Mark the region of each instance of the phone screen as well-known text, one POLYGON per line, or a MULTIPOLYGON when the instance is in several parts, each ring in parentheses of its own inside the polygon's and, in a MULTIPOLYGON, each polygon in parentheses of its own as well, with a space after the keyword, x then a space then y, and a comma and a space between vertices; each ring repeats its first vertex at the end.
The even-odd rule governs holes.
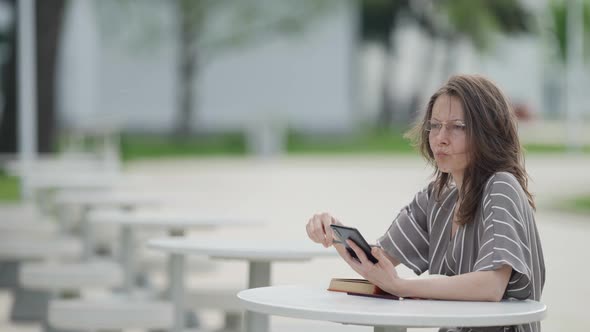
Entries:
POLYGON ((337 225, 329 225, 337 235, 339 239, 353 258, 354 258, 358 261, 359 259, 354 251, 346 242, 347 239, 350 239, 361 248, 369 260, 374 264, 378 262, 378 259, 372 255, 371 251, 371 247, 364 238, 361 234, 356 228, 337 225))

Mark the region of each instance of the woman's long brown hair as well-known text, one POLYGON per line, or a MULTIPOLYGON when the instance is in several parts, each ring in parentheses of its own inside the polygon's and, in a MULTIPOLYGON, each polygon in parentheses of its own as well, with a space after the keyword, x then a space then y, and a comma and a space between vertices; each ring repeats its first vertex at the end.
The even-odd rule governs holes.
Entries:
POLYGON ((468 165, 465 171, 462 186, 459 195, 461 202, 457 215, 457 223, 464 225, 472 221, 479 208, 486 182, 494 173, 504 171, 514 175, 523 189, 531 206, 535 208, 534 198, 528 190, 528 175, 525 170, 523 151, 518 138, 516 116, 507 99, 498 87, 491 81, 479 75, 457 75, 452 77, 430 98, 424 115, 406 135, 413 140, 426 160, 435 167, 435 199, 440 199, 442 192, 449 186, 451 179, 450 174, 441 172, 438 168, 432 151, 430 147, 429 134, 426 130, 426 124, 431 118, 433 106, 437 98, 442 95, 454 96, 460 100, 463 108, 466 127, 466 136, 468 144, 468 165))

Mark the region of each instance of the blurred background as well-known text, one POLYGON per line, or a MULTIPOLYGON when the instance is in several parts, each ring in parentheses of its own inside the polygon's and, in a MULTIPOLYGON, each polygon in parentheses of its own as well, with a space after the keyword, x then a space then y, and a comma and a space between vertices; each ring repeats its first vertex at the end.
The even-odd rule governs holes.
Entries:
POLYGON ((549 268, 546 301, 550 309, 549 327, 582 331, 588 323, 576 299, 589 298, 590 288, 582 277, 589 271, 573 259, 563 261, 569 250, 576 250, 578 256, 589 250, 582 243, 590 231, 590 73, 590 0, 399 0, 215 0, 42 0, 0 0, 0 163, 0 199, 7 204, 28 199, 27 177, 36 160, 89 153, 127 175, 145 176, 150 185, 145 190, 184 190, 186 203, 231 210, 238 214, 267 217, 278 230, 286 226, 293 238, 304 238, 303 226, 310 214, 328 209, 358 222, 368 214, 376 223, 363 225, 370 240, 379 236, 397 212, 427 180, 430 171, 403 135, 424 109, 429 96, 453 73, 478 73, 491 78, 506 92, 516 110, 534 193, 539 201, 539 220, 549 268), (563 286, 573 275, 581 287, 566 295, 563 286), (580 236, 578 250, 564 245, 571 236, 580 236), (21 173, 9 171, 15 162, 22 166, 21 173), (580 268, 566 268, 571 263, 580 268))
MULTIPOLYGON (((37 142, 39 152, 58 152, 69 148, 68 140, 74 133, 92 129, 93 125, 110 126, 122 135, 121 148, 123 160, 170 155, 247 154, 261 156, 320 151, 395 153, 408 150, 408 145, 399 138, 437 88, 453 73, 482 73, 497 82, 510 97, 520 117, 524 140, 531 150, 584 150, 589 142, 587 130, 577 129, 575 138, 567 135, 577 125, 583 127, 588 117, 588 70, 584 64, 588 58, 589 7, 586 0, 572 2, 575 14, 568 22, 568 1, 378 1, 148 1, 49 1, 37 3, 32 23, 35 27, 37 142)), ((17 153, 18 111, 16 1, 2 1, 0 22, 2 74, 1 153, 17 153)))

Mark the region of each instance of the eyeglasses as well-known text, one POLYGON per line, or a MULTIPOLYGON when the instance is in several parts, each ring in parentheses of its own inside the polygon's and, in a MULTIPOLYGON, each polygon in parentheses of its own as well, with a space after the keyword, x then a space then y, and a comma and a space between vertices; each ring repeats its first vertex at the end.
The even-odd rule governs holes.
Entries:
POLYGON ((426 122, 425 130, 429 132, 434 135, 438 135, 442 129, 443 125, 445 127, 446 131, 452 135, 457 136, 464 134, 466 128, 466 124, 461 120, 457 120, 445 122, 441 122, 432 120, 426 122))

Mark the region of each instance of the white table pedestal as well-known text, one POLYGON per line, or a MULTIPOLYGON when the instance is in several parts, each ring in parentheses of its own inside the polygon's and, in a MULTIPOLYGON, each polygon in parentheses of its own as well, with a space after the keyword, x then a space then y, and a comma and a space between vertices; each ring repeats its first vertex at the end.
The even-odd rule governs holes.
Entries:
MULTIPOLYGON (((248 284, 249 288, 253 288, 262 287, 270 285, 271 277, 271 267, 270 262, 249 262, 249 282, 248 284)), ((245 329, 247 332, 264 331, 269 331, 269 316, 264 314, 257 313, 250 311, 245 311, 245 329)))
POLYGON ((374 332, 406 332, 407 330, 406 328, 398 327, 387 327, 377 326, 379 327, 374 327, 374 332))

